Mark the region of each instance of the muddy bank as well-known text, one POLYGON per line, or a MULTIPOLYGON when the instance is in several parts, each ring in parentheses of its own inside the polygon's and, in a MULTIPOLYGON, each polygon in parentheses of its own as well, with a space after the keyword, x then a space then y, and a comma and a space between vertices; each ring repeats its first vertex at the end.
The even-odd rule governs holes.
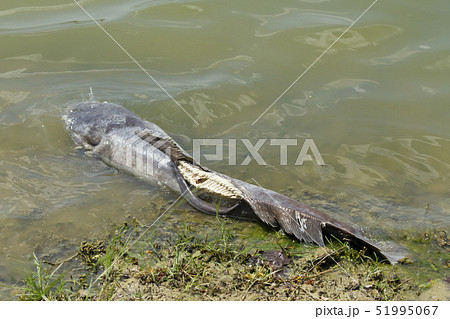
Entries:
POLYGON ((18 297, 23 300, 37 299, 62 300, 449 300, 449 285, 444 280, 421 282, 407 271, 408 265, 412 260, 406 259, 400 264, 392 266, 373 259, 343 243, 333 242, 327 248, 296 244, 284 239, 276 240, 262 249, 252 246, 235 238, 226 220, 217 219, 215 231, 203 235, 193 231, 189 225, 181 225, 175 234, 147 234, 145 227, 135 220, 116 228, 113 234, 104 240, 82 243, 76 255, 67 259, 63 263, 46 261, 37 263, 38 271, 29 277, 18 292, 18 297), (32 281, 47 281, 49 286, 53 285, 42 299, 42 293, 34 291, 32 281), (56 273, 56 267, 61 267, 56 273), (39 271, 41 278, 37 277, 39 271))

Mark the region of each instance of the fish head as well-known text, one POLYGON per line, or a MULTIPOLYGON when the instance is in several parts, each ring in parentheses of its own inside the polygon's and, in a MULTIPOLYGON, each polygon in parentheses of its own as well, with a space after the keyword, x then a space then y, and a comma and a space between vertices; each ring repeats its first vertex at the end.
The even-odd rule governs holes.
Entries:
POLYGON ((138 116, 119 105, 106 102, 88 101, 75 103, 68 107, 63 118, 66 128, 70 133, 75 142, 86 149, 91 149, 100 144, 103 138, 111 131, 138 126, 142 121, 138 116))

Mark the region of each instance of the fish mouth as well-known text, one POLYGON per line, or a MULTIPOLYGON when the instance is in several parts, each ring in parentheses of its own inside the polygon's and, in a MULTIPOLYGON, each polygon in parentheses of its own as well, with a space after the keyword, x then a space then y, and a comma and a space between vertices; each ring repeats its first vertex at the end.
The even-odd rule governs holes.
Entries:
POLYGON ((73 131, 71 130, 71 126, 73 119, 74 118, 71 118, 68 114, 64 114, 63 116, 62 114, 62 119, 64 123, 66 129, 70 131, 73 131))
POLYGON ((63 116, 62 114, 62 119, 65 125, 66 129, 70 131, 71 132, 73 131, 73 127, 71 126, 75 117, 76 117, 76 114, 74 114, 76 110, 77 105, 81 104, 79 103, 72 103, 74 104, 70 104, 64 111, 63 116))
POLYGON ((74 122, 78 115, 90 106, 90 108, 94 108, 94 103, 88 102, 84 102, 80 103, 77 103, 69 105, 62 116, 62 120, 66 129, 69 133, 73 141, 80 147, 82 147, 88 150, 92 150, 94 146, 87 142, 86 137, 81 134, 76 130, 74 126, 74 122), (85 105, 89 103, 89 106, 85 105))
MULTIPOLYGON (((74 130, 73 128, 73 124, 74 118, 73 114, 70 113, 73 112, 73 111, 71 107, 67 108, 65 113, 62 116, 62 120, 66 129, 70 134, 73 138, 75 134, 76 135, 77 135, 74 130)), ((77 140, 74 141, 78 143, 76 144, 79 144, 77 140)))

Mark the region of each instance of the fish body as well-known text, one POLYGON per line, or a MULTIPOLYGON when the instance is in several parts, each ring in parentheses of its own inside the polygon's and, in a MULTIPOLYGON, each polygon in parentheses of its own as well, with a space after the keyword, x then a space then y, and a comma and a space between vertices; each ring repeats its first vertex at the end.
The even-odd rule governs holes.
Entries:
POLYGON ((228 176, 201 166, 156 124, 143 120, 137 115, 119 105, 105 102, 88 101, 76 103, 69 107, 63 118, 67 129, 77 144, 97 155, 108 164, 148 181, 156 181, 163 184, 182 196, 195 208, 206 213, 261 221, 303 241, 323 246, 325 236, 332 236, 360 247, 364 247, 392 263, 403 257, 398 254, 384 251, 378 245, 367 238, 357 229, 309 206, 278 193, 228 176))

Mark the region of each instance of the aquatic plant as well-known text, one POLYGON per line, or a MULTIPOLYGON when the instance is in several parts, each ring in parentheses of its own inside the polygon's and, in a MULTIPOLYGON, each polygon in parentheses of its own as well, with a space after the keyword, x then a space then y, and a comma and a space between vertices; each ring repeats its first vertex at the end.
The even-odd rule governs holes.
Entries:
POLYGON ((57 273, 63 263, 59 264, 53 271, 50 271, 49 267, 44 266, 42 261, 38 259, 34 253, 33 254, 34 264, 36 268, 36 271, 31 273, 24 281, 26 287, 19 287, 19 299, 22 300, 34 301, 47 300, 68 300, 68 295, 67 282, 64 278, 64 275, 57 273))

